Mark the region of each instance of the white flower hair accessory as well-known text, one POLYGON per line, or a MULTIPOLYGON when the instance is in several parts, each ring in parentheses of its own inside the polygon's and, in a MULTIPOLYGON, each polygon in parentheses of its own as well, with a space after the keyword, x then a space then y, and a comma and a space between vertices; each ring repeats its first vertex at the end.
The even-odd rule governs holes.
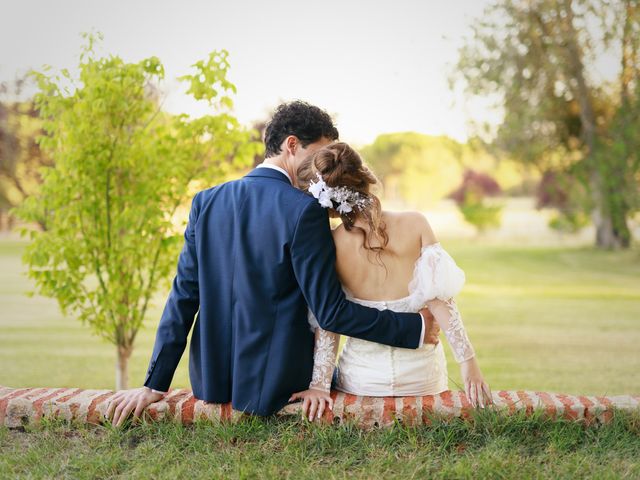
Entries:
POLYGON ((371 203, 371 199, 356 191, 345 186, 335 187, 329 187, 324 181, 321 174, 317 171, 318 182, 311 181, 308 190, 319 202, 322 207, 327 208, 334 208, 333 201, 339 205, 335 209, 341 214, 351 213, 356 208, 363 210, 371 203))

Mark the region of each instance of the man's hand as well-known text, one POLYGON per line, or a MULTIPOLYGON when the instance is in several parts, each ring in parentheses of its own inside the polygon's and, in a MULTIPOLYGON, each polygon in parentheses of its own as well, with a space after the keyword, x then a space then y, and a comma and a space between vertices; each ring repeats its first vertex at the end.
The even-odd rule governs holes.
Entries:
POLYGON ((431 344, 439 344, 439 334, 441 330, 439 325, 435 319, 435 318, 429 309, 425 307, 425 308, 420 311, 424 319, 425 327, 424 344, 430 343, 431 344))
POLYGON ((109 418, 116 427, 120 427, 124 422, 132 411, 134 411, 134 418, 139 418, 146 407, 152 403, 155 403, 167 395, 165 394, 154 392, 148 387, 144 386, 139 388, 119 391, 109 400, 105 418, 109 418))

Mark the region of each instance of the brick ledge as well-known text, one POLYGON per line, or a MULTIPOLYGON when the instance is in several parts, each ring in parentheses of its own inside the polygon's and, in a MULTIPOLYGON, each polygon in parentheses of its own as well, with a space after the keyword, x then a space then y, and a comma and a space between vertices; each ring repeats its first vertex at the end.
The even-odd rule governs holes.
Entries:
MULTIPOLYGON (((110 397, 116 393, 112 390, 96 390, 73 388, 15 388, 0 386, 0 424, 10 428, 19 428, 46 418, 60 417, 85 423, 102 424, 110 397)), ((325 411, 323 420, 336 423, 353 418, 361 427, 390 426, 396 418, 409 425, 429 424, 428 412, 437 412, 447 415, 467 418, 472 408, 463 392, 449 390, 436 395, 416 397, 364 397, 333 391, 334 411, 325 411)), ((640 396, 625 395, 617 396, 594 396, 572 395, 549 392, 519 390, 515 391, 493 391, 495 407, 513 413, 524 409, 529 414, 541 407, 550 417, 583 420, 587 423, 606 423, 611 420, 614 407, 625 410, 640 410, 640 396)), ((242 416, 242 412, 234 411, 230 404, 212 404, 195 398, 190 389, 171 389, 164 399, 148 406, 145 412, 152 420, 170 419, 187 425, 198 419, 223 420, 233 421, 242 416)), ((277 415, 298 415, 300 403, 286 405, 277 415)))

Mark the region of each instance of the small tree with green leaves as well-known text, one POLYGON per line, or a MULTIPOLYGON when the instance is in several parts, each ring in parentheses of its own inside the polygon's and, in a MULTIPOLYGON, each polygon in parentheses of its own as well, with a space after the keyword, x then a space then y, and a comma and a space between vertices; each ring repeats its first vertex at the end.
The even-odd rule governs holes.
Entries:
POLYGON ((193 65, 195 72, 179 78, 189 85, 188 93, 209 103, 213 113, 193 120, 186 115, 170 116, 160 109, 156 85, 163 77, 164 70, 159 58, 151 57, 136 63, 127 63, 117 56, 100 57, 94 52, 95 35, 86 35, 88 42, 81 53, 78 80, 65 70, 60 73, 33 72, 40 88, 36 98, 46 133, 40 140, 40 146, 54 161, 54 166, 42 170, 44 181, 39 195, 30 197, 14 211, 21 219, 47 226, 44 231, 22 227, 21 233, 32 238, 22 257, 40 294, 56 298, 64 314, 72 314, 117 348, 116 389, 128 388, 128 362, 153 294, 162 286, 168 286, 182 240, 183 227, 176 226, 173 217, 180 206, 187 205, 196 190, 226 179, 230 174, 250 165, 254 155, 262 148, 229 112, 232 105, 230 95, 236 88, 226 79, 229 66, 226 51, 213 51, 208 58, 193 65))
POLYGON ((485 173, 477 172, 471 169, 467 169, 464 173, 461 185, 449 195, 456 203, 466 221, 476 227, 478 233, 482 233, 492 227, 499 227, 501 220, 502 205, 491 205, 487 204, 485 198, 492 196, 497 196, 501 194, 501 189, 498 183, 491 177, 485 173))

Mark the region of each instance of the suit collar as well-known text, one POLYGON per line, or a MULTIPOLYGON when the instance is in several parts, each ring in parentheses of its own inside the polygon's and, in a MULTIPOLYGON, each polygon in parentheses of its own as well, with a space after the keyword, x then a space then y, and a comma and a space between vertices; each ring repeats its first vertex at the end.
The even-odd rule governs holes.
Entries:
POLYGON ((269 178, 282 181, 291 186, 291 183, 285 174, 277 170, 270 168, 264 168, 255 168, 245 176, 250 177, 260 177, 269 178))
POLYGON ((255 168, 270 168, 279 171, 285 175, 291 184, 293 184, 293 180, 285 169, 281 167, 274 164, 264 162, 260 164, 255 168))

